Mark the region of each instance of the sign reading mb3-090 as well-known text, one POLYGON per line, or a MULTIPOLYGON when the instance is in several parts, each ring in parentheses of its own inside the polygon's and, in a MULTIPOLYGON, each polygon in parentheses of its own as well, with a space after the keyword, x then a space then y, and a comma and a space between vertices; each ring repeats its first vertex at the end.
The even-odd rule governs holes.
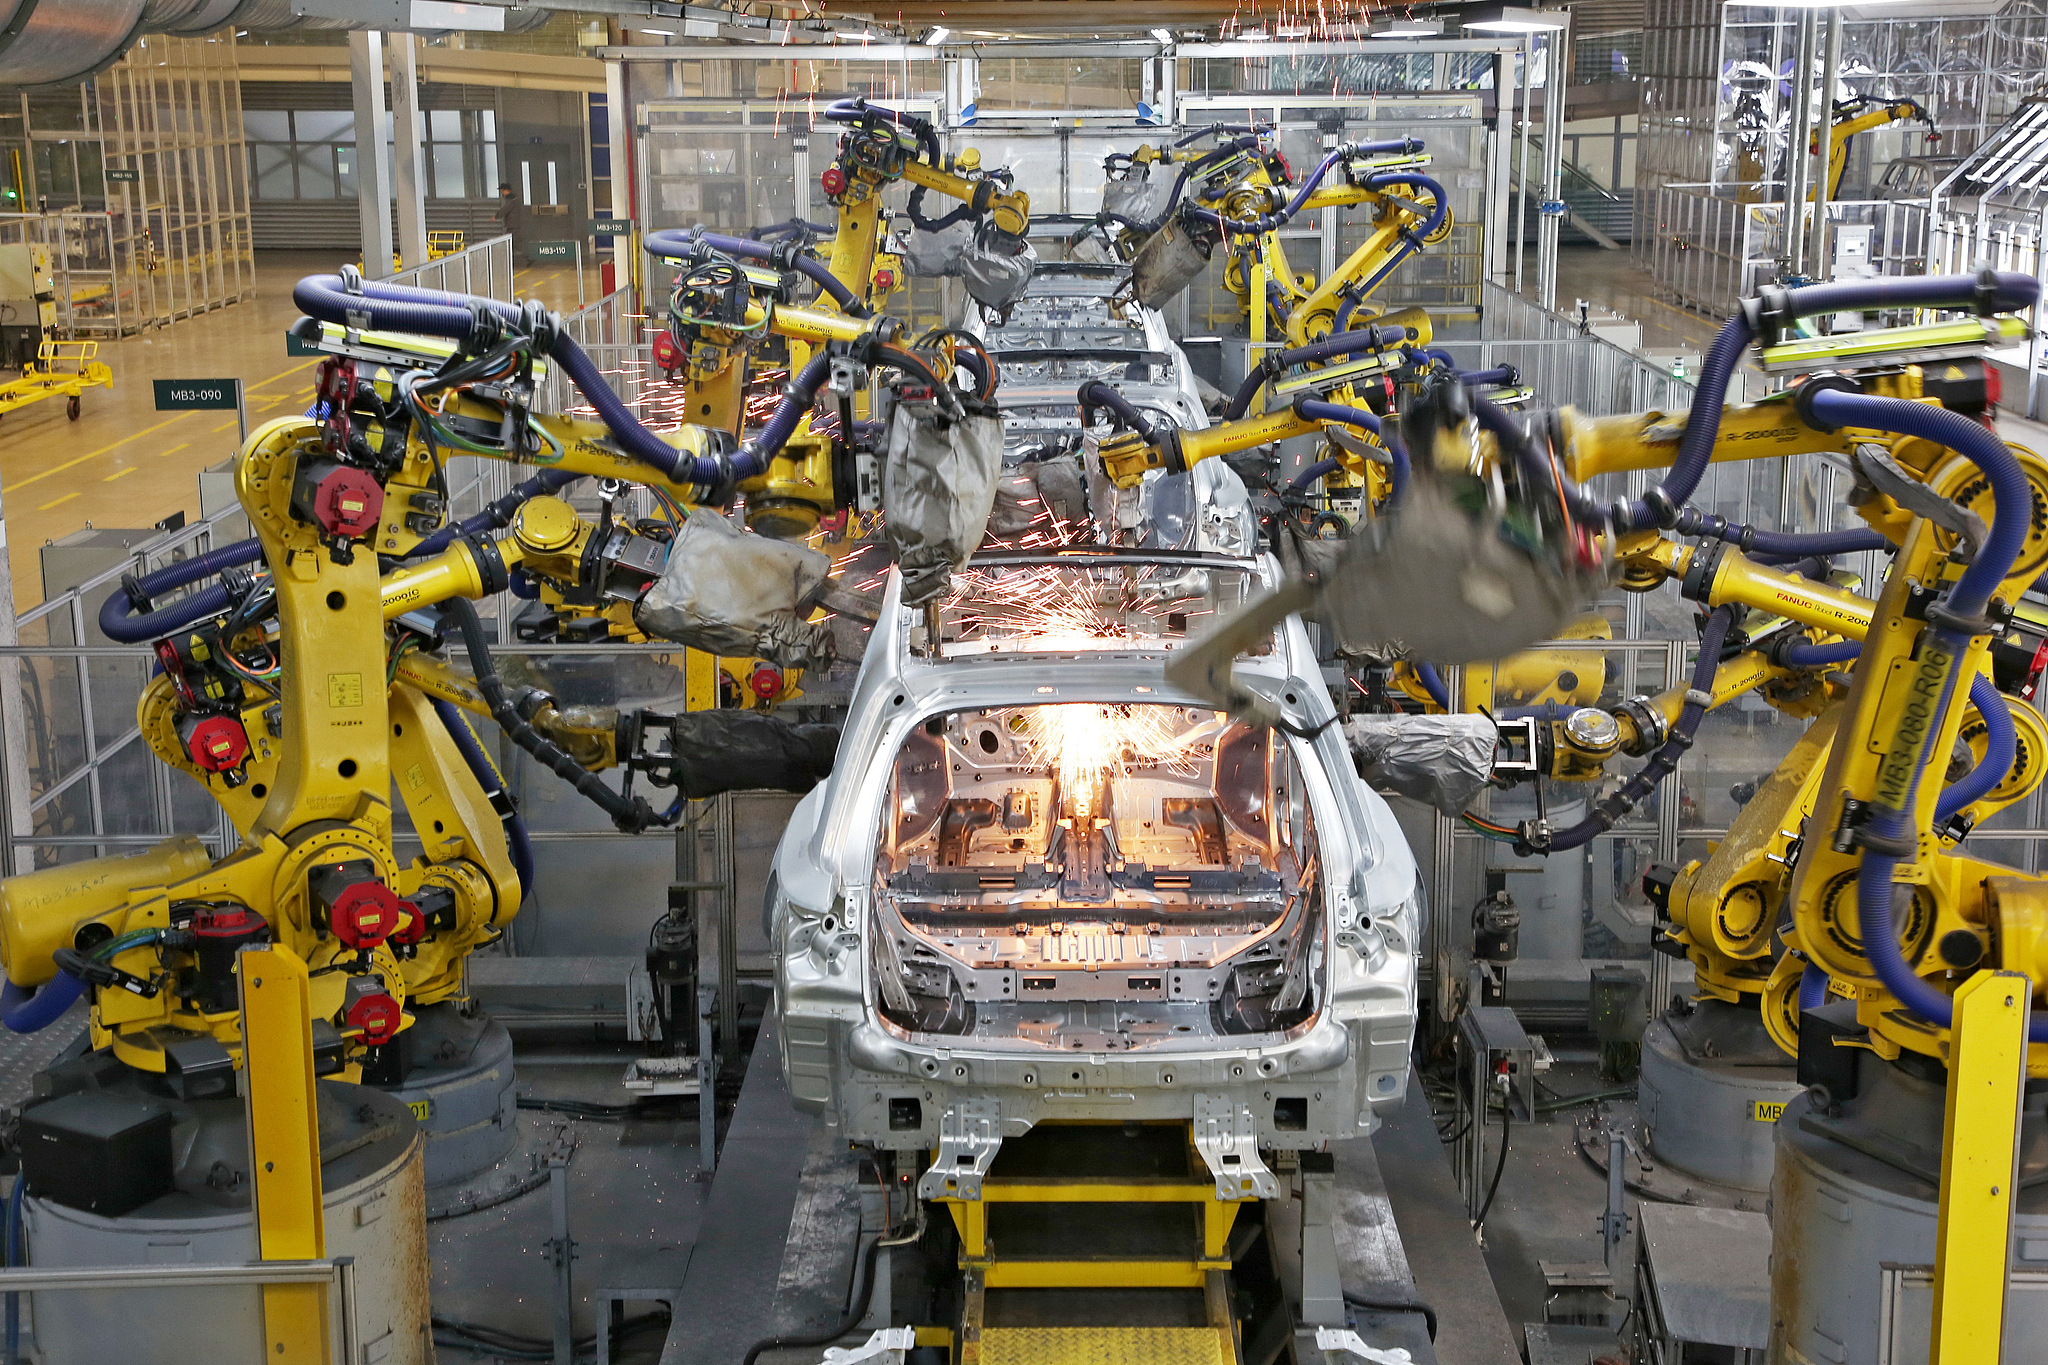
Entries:
POLYGON ((239 379, 153 379, 155 410, 164 411, 222 409, 235 409, 238 405, 239 379))

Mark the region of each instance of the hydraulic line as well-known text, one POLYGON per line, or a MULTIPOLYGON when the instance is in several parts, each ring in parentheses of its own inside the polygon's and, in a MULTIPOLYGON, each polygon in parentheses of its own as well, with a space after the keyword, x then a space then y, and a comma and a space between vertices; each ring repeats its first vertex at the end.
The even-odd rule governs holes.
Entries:
POLYGON ((1598 530, 1606 530, 1607 511, 1541 450, 1529 435, 1526 422, 1495 403, 1474 397, 1471 401, 1474 414, 1481 427, 1494 434, 1502 451, 1515 461, 1519 473, 1534 486, 1554 485, 1564 508, 1575 523, 1598 530))
POLYGON ((534 867, 531 842, 525 823, 501 775, 479 742, 460 709, 447 700, 436 697, 430 699, 434 709, 493 808, 498 811, 508 842, 508 852, 521 881, 522 901, 534 889, 534 867))
POLYGON ((1688 507, 1681 510, 1670 529, 1680 536, 1694 536, 1730 542, 1743 552, 1796 557, 1840 555, 1895 548, 1892 542, 1873 529, 1857 528, 1818 533, 1779 533, 1729 521, 1719 516, 1688 507))
POLYGON ((1414 662, 1412 666, 1416 676, 1434 703, 1447 712, 1451 710, 1448 689, 1433 665, 1425 662, 1414 662))
POLYGON ((1826 972, 1817 966, 1809 963, 1802 972, 1798 988, 1798 1005, 1802 1012, 1819 1007, 1825 1003, 1829 981, 1826 972))
MULTIPOLYGON (((687 457, 638 420, 611 389, 594 361, 566 333, 556 330, 547 353, 598 412, 600 419, 623 449, 673 481, 716 489, 761 472, 807 410, 808 395, 786 394, 768 428, 730 460, 687 457), (780 431, 780 439, 769 440, 772 431, 780 431), (791 410, 800 400, 805 406, 791 410)), ((343 276, 315 275, 302 278, 294 288, 293 301, 302 311, 322 321, 467 341, 477 326, 476 309, 492 313, 504 326, 526 326, 527 311, 510 303, 359 280, 360 292, 352 292, 343 276)))
MULTIPOLYGON (((1934 704, 1900 728, 1885 762, 1904 766, 1903 795, 1887 799, 1883 792, 1874 793, 1858 837, 1863 851, 1857 879, 1857 904, 1866 956, 1883 985, 1912 1012, 1941 1027, 1952 1024, 1952 999, 1916 974, 1900 953, 1893 924, 1894 871, 1899 860, 1916 853, 1918 836, 1911 813, 1974 636, 1993 632, 1995 624, 1982 616, 1991 596, 2010 571, 2027 536, 2032 507, 2030 488, 2021 466, 2004 443, 1986 429, 1961 415, 1918 403, 1826 389, 1808 399, 1815 419, 1836 428, 1852 426, 1918 437, 1957 452, 1977 465, 1989 484, 1995 504, 1991 527, 1972 561, 1944 596, 1928 608, 1929 626, 1920 639, 1913 686, 1935 694, 1934 704)), ((2026 276, 1986 275, 1986 292, 2024 293, 2026 303, 2038 294, 2038 286, 2026 276)), ((2035 1014, 2028 1024, 2029 1041, 2048 1042, 2048 1015, 2035 1014)), ((1827 285, 1792 293, 1828 295, 1828 309, 1846 306, 1835 301, 1849 285, 1827 285)), ((1893 281, 1895 290, 1910 284, 1956 286, 1957 279, 1893 281)))
POLYGON ((1342 158, 1338 152, 1332 151, 1303 179, 1291 200, 1274 213, 1247 220, 1231 220, 1212 210, 1194 208, 1193 214, 1232 233, 1261 234, 1281 229, 1299 212, 1327 174, 1342 158))
POLYGON ((784 269, 794 269, 819 286, 849 316, 859 318, 871 316, 870 310, 821 262, 805 253, 795 241, 777 244, 705 231, 700 227, 687 230, 660 230, 647 234, 644 247, 650 254, 666 259, 685 260, 694 255, 699 245, 727 256, 743 257, 784 269))
POLYGON ((1818 644, 1802 639, 1787 644, 1783 651, 1784 662, 1794 667, 1805 669, 1837 665, 1855 660, 1860 655, 1861 643, 1857 641, 1842 641, 1830 644, 1818 644))
POLYGON ((226 587, 216 584, 169 605, 133 615, 143 601, 217 576, 224 570, 257 562, 262 556, 260 543, 253 538, 166 566, 114 591, 103 603, 98 617, 101 631, 119 643, 144 643, 165 637, 193 623, 224 612, 233 604, 226 587))
MULTIPOLYGON (((2017 733, 2006 700, 1990 680, 1979 674, 1971 678, 1970 699, 1986 726, 1986 753, 1968 773, 1944 789, 1935 809, 1935 823, 1939 826, 1995 788, 2008 775, 2017 755, 2017 733)), ((1861 642, 1843 641, 1822 645, 1800 639, 1789 642, 1780 655, 1784 663, 1801 669, 1837 665, 1855 660, 1860 655, 1861 642)))
MULTIPOLYGON (((2041 290, 2034 278, 2014 272, 1987 272, 1970 276, 1890 277, 1815 285, 1771 292, 1772 321, 1787 324, 1799 318, 1831 312, 1902 308, 1978 308, 1984 311, 2015 311, 2032 306, 2041 290)), ((1663 480, 1640 499, 1616 503, 1614 521, 1619 530, 1668 526, 1695 490, 1710 459, 1730 378, 1752 336, 1751 309, 1747 307, 1721 329, 1708 351, 1677 456, 1663 480)))
POLYGON ((1677 767, 1682 755, 1692 744, 1694 735, 1705 714, 1724 645, 1733 617, 1733 608, 1722 605, 1708 615, 1686 699, 1669 738, 1634 776, 1613 794, 1601 801, 1587 818, 1531 847, 1536 852, 1551 853, 1580 847, 1610 829, 1677 767))
POLYGON ((1094 409, 1100 408, 1109 410, 1115 419, 1151 443, 1155 438, 1154 428, 1130 400, 1112 385, 1100 379, 1092 379, 1083 383, 1077 391, 1077 400, 1081 406, 1083 428, 1092 426, 1094 417, 1094 409))
POLYGON ((1397 502, 1405 491, 1410 477, 1410 463, 1408 454, 1399 439, 1385 430, 1381 419, 1367 409, 1310 399, 1299 402, 1297 410, 1302 417, 1312 421, 1335 422, 1359 427, 1377 435, 1388 454, 1391 470, 1388 500, 1390 504, 1397 502))
POLYGON ((512 703, 498 674, 474 606, 463 597, 446 600, 441 609, 452 618, 462 636, 479 691, 490 708, 492 716, 518 746, 607 813, 621 831, 637 832, 657 823, 657 815, 642 797, 627 798, 578 764, 568 753, 536 730, 512 703))
POLYGON ((1288 493, 1300 493, 1305 491, 1310 484, 1342 468, 1342 461, 1335 459, 1324 459, 1308 466, 1303 469, 1289 481, 1284 490, 1288 493))
POLYGON ((39 1031, 64 1014, 83 992, 84 982, 66 973, 59 973, 54 979, 32 990, 19 987, 10 979, 0 978, 0 1021, 10 1032, 23 1033, 39 1031))

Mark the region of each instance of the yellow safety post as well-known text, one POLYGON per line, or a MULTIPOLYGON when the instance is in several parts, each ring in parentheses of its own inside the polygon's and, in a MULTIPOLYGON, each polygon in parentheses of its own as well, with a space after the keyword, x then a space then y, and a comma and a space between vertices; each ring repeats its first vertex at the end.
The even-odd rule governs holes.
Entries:
POLYGON ((2032 983, 2023 972, 1980 973, 1966 981, 1954 995, 1939 1207, 1930 1365, 1977 1365, 1999 1359, 2007 1283, 2013 1201, 2018 1169, 2017 1141, 2032 983))
MULTIPOLYGON (((262 1260, 317 1260, 326 1257, 308 970, 304 961, 284 945, 258 944, 244 948, 239 956, 245 1074, 259 1254, 262 1260)), ((327 1292, 324 1284, 271 1284, 263 1287, 266 1360, 288 1365, 321 1365, 328 1360, 327 1292)))

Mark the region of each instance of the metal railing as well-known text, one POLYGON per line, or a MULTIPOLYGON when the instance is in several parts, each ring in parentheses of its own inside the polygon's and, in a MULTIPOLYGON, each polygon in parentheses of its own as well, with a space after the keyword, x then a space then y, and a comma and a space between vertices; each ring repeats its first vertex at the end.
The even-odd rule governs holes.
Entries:
POLYGON ((1594 416, 1649 410, 1678 411, 1689 407, 1697 387, 1689 381, 1585 329, 1578 320, 1546 309, 1489 280, 1483 289, 1484 314, 1478 341, 1440 341, 1432 344, 1452 354, 1464 369, 1485 369, 1509 363, 1521 371, 1521 383, 1535 390, 1546 407, 1572 406, 1594 416))
MULTIPOLYGON (((2048 206, 2030 213, 1995 207, 1980 199, 1975 212, 1958 212, 1953 200, 1937 197, 1928 225, 1925 267, 1928 274, 1970 273, 1984 267, 2032 275, 2048 289, 2048 253, 2042 249, 2048 238, 2048 206)), ((2048 306, 2038 302, 2030 312, 2026 368, 2028 379, 2025 411, 2029 419, 2041 419, 2044 362, 2048 362, 2048 345, 2044 345, 2044 330, 2048 330, 2048 306)))
MULTIPOLYGON (((1723 319, 1732 316, 1737 302, 1778 279, 1779 263, 1785 255, 1783 203, 1743 202, 1703 184, 1667 183, 1658 187, 1650 204, 1650 221, 1638 224, 1639 249, 1646 244, 1649 268, 1660 290, 1677 302, 1723 319)), ((1872 226, 1870 265, 1877 274, 1918 274, 1928 254, 1927 205, 1906 200, 1835 200, 1826 205, 1830 222, 1872 226)))
POLYGON ((461 251, 391 275, 387 283, 475 295, 508 302, 514 300, 514 265, 512 237, 501 235, 478 243, 461 251))
POLYGON ((151 1290, 310 1284, 324 1286, 335 1311, 328 1312, 327 1359, 335 1365, 354 1365, 360 1358, 355 1265, 351 1256, 320 1260, 206 1264, 146 1264, 51 1268, 32 1267, 0 1269, 0 1294, 41 1293, 144 1289, 151 1290))

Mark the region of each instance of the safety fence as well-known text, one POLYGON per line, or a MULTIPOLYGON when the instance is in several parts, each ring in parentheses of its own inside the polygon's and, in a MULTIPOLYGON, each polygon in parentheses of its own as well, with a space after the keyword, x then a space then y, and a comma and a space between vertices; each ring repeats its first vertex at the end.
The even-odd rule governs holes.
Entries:
MULTIPOLYGON (((1660 291, 1673 301, 1723 319, 1732 316, 1739 301, 1777 279, 1786 253, 1784 204, 1739 201, 1726 187, 1717 192, 1709 185, 1668 183, 1658 187, 1649 204, 1650 221, 1638 225, 1638 247, 1660 291)), ((1830 224, 1870 228, 1868 268, 1873 275, 1918 273, 1927 256, 1928 240, 1926 204, 1902 200, 1830 201, 1827 211, 1830 224)), ((1800 214, 1804 231, 1811 232, 1811 212, 1800 214)))
POLYGON ((1520 373, 1520 382, 1533 389, 1545 406, 1572 406, 1591 416, 1650 410, 1674 411, 1689 407, 1696 388, 1691 382, 1585 329, 1578 320, 1541 307, 1515 292, 1489 281, 1484 284, 1481 335, 1476 341, 1438 341, 1437 348, 1448 351, 1464 369, 1486 369, 1512 364, 1520 373))
POLYGON ((169 320, 154 307, 151 280, 158 267, 157 258, 144 239, 117 237, 115 219, 104 213, 71 211, 42 214, 0 213, 0 247, 27 245, 46 248, 56 310, 56 332, 67 338, 115 339, 169 320))
POLYGON ((471 294, 503 301, 515 300, 513 244, 509 234, 487 239, 465 249, 389 276, 385 283, 457 293, 471 294))
MULTIPOLYGON (((1929 274, 1965 273, 1987 267, 2030 275, 2048 287, 2048 253, 2041 248, 2048 236, 2048 207, 2031 213, 2019 213, 1979 200, 1974 211, 1958 209, 1953 200, 1938 196, 1927 234, 1926 269, 1929 274)), ((2030 419, 2040 420, 2043 413, 2044 365, 2048 365, 2048 345, 2044 345, 2044 331, 2048 331, 2048 304, 2038 303, 2030 312, 2024 366, 2028 376, 2024 411, 2030 419)))

